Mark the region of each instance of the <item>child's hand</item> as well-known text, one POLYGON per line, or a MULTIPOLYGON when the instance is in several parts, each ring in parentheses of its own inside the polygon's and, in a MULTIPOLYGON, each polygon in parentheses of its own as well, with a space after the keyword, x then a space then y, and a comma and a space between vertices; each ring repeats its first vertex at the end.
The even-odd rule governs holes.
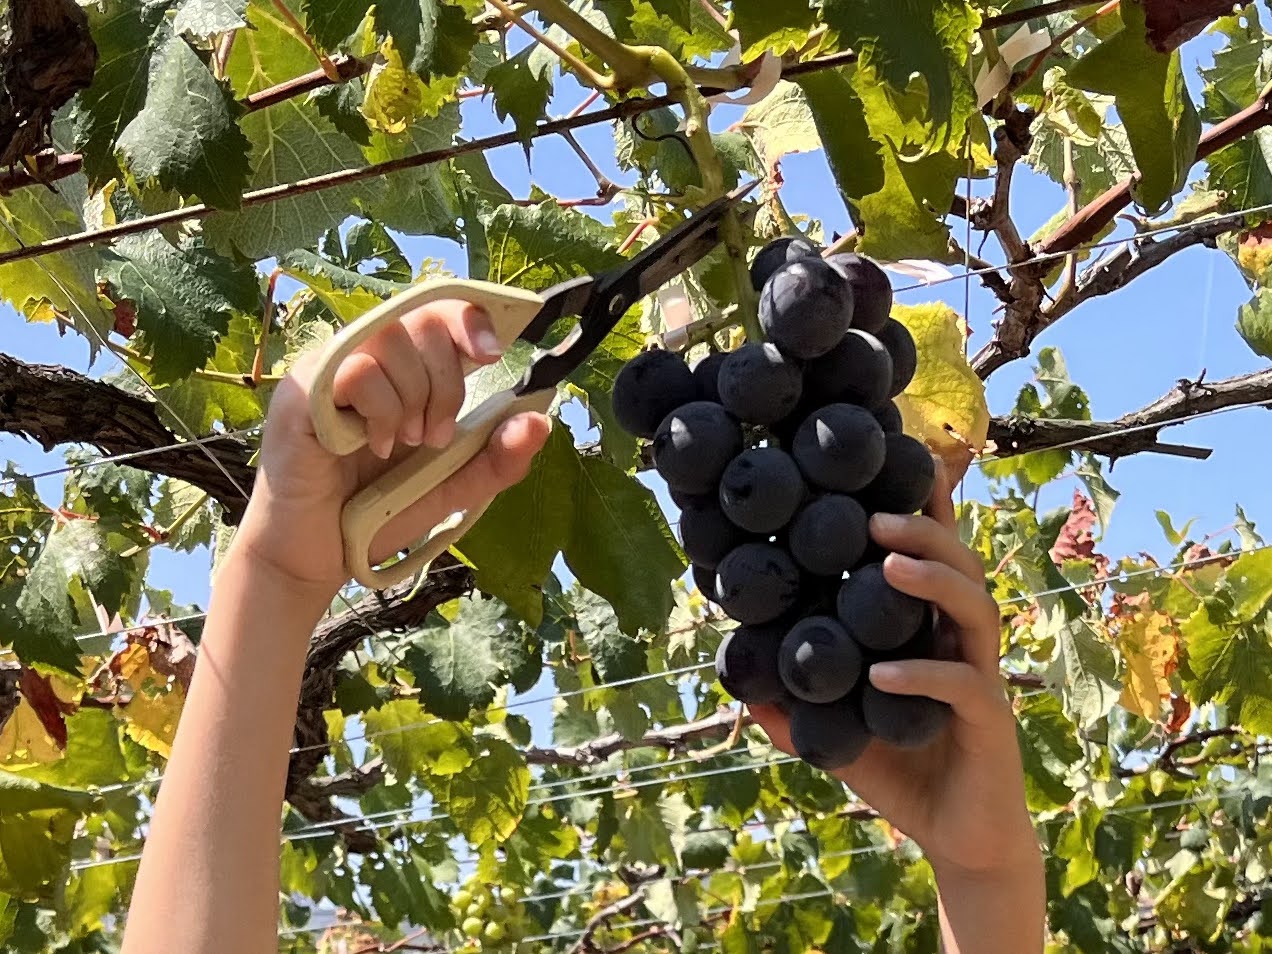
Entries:
MULTIPOLYGON (((377 333, 340 365, 335 378, 335 403, 357 411, 367 421, 370 445, 343 458, 328 453, 316 439, 307 399, 317 355, 307 355, 278 387, 268 413, 255 489, 237 544, 294 582, 336 589, 347 581, 339 516, 347 499, 408 452, 421 444, 442 448, 450 441, 465 394, 461 362, 464 355, 482 365, 499 358, 499 347, 485 312, 469 303, 454 301, 423 306, 377 333)), ((415 542, 451 513, 483 503, 524 477, 547 436, 550 422, 541 414, 523 414, 510 419, 492 435, 488 448, 437 489, 389 524, 377 538, 371 560, 380 560, 415 542)))
MULTIPOLYGON (((834 774, 922 848, 938 873, 959 870, 980 875, 1038 866, 1039 846, 1025 806, 1023 775, 1014 722, 999 671, 1000 613, 985 589, 985 575, 979 560, 957 537, 949 484, 938 466, 938 483, 925 516, 875 515, 871 526, 873 538, 893 553, 884 562, 885 577, 895 588, 935 604, 940 609, 944 661, 914 660, 874 665, 868 675, 875 687, 892 693, 924 695, 951 704, 954 716, 941 738, 922 750, 898 750, 874 739, 856 762, 834 774)), ((755 704, 749 711, 779 749, 793 754, 787 717, 776 706, 755 704)))

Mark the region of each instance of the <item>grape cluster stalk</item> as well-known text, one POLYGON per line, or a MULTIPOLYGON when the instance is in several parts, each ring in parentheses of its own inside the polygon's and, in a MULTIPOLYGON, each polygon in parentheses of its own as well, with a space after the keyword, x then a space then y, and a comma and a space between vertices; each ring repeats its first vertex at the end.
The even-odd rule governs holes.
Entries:
POLYGON ((905 326, 891 317, 893 289, 877 263, 851 252, 825 256, 807 240, 787 237, 764 246, 751 264, 751 280, 760 297, 760 323, 766 339, 711 353, 690 368, 678 353, 653 348, 630 360, 615 379, 614 414, 628 432, 651 443, 653 461, 681 512, 680 537, 698 590, 740 625, 721 643, 715 665, 724 690, 746 704, 777 704, 790 715, 792 743, 801 759, 824 770, 845 767, 858 758, 872 738, 912 749, 930 744, 950 719, 949 707, 930 698, 883 693, 866 676, 875 662, 936 657, 938 650, 936 609, 890 586, 881 567, 887 552, 870 536, 870 517, 876 513, 911 514, 924 508, 933 490, 936 464, 926 446, 905 433, 895 398, 910 384, 918 364, 915 343, 905 326))

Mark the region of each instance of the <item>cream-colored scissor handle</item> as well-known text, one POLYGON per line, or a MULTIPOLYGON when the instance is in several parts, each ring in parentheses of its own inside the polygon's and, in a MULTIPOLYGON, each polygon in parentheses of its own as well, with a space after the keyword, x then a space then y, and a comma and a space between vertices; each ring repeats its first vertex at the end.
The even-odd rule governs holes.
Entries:
MULTIPOLYGON (((486 509, 486 504, 469 510, 438 526, 402 559, 386 568, 376 568, 371 561, 371 546, 377 534, 388 523, 465 466, 485 447, 496 429, 508 418, 528 411, 547 412, 556 393, 549 389, 518 396, 511 390, 496 393, 458 421, 452 441, 444 449, 422 448, 415 450, 354 495, 344 506, 342 522, 346 567, 358 582, 375 590, 394 585, 423 570, 467 532, 486 509)), ((363 418, 355 412, 337 407, 334 402, 335 373, 342 361, 384 325, 429 302, 462 299, 486 310, 502 348, 508 347, 542 309, 543 299, 535 293, 486 282, 445 278, 417 285, 375 308, 340 331, 323 349, 310 390, 310 410, 319 441, 332 453, 344 455, 363 447, 367 439, 363 418)), ((464 374, 470 373, 477 365, 464 361, 464 374)))

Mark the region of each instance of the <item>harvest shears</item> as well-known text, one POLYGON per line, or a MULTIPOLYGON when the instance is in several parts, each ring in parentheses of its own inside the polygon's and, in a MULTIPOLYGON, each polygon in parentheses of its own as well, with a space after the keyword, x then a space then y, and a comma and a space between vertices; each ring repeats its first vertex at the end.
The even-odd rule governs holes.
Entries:
MULTIPOLYGON (((452 441, 445 448, 416 448, 356 494, 343 506, 342 527, 346 566, 358 583, 377 590, 399 583, 427 567, 470 529, 485 511, 485 506, 458 513, 439 525, 396 562, 381 568, 371 563, 371 541, 386 524, 453 475, 484 449, 496 429, 507 419, 524 412, 548 413, 558 385, 583 363, 635 303, 706 257, 720 242, 719 227, 725 215, 754 187, 752 182, 712 202, 615 270, 570 279, 540 293, 477 280, 443 279, 424 282, 384 302, 341 330, 323 349, 311 390, 311 414, 319 441, 330 453, 350 454, 368 443, 364 422, 357 413, 334 404, 334 376, 341 362, 381 327, 426 304, 441 300, 464 300, 486 310, 502 349, 519 339, 538 346, 558 319, 577 315, 577 324, 559 344, 537 353, 519 383, 493 395, 458 420, 452 441)), ((470 362, 464 362, 466 376, 478 368, 470 362)))

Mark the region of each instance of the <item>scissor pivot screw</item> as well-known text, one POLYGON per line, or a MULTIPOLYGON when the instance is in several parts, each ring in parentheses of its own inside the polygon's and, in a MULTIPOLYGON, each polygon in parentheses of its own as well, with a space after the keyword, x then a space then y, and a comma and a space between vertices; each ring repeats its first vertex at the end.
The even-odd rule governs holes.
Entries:
POLYGON ((611 316, 617 317, 624 313, 627 309, 627 302, 624 295, 618 294, 613 297, 609 304, 609 312, 611 316))

